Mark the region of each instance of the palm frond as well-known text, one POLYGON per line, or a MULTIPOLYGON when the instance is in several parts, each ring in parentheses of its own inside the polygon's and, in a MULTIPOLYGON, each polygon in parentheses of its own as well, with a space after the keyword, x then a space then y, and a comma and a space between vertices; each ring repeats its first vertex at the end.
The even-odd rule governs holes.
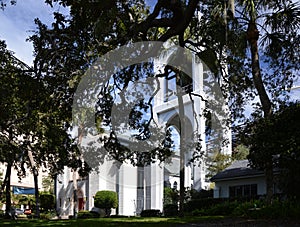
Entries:
POLYGON ((293 31, 298 30, 300 29, 300 3, 287 3, 289 4, 285 4, 283 8, 271 14, 266 16, 266 20, 265 21, 266 25, 270 28, 272 32, 277 32, 281 31, 285 33, 289 33, 293 31))

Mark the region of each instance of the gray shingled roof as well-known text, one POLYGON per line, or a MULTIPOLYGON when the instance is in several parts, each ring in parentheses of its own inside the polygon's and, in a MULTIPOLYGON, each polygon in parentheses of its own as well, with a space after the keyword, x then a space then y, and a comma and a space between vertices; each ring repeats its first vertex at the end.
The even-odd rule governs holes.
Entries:
POLYGON ((247 177, 251 177, 261 175, 265 174, 264 173, 263 171, 257 170, 250 167, 249 164, 248 160, 240 160, 233 162, 230 166, 225 169, 211 178, 211 181, 220 181, 235 178, 247 177))

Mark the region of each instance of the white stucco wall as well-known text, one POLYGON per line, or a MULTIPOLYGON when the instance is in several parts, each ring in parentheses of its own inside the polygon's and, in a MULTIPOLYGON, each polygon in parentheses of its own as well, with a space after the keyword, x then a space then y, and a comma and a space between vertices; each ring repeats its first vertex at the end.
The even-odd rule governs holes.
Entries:
MULTIPOLYGON (((118 192, 119 202, 118 211, 120 215, 124 215, 133 216, 138 214, 145 209, 158 209, 162 210, 163 204, 163 167, 157 164, 153 164, 150 166, 144 168, 144 173, 143 177, 139 179, 139 185, 142 186, 142 194, 138 197, 137 189, 138 187, 138 168, 124 163, 118 170, 112 162, 105 162, 101 168, 100 173, 92 172, 86 180, 80 180, 80 177, 77 182, 78 186, 78 190, 81 190, 85 203, 84 210, 91 210, 94 206, 94 197, 98 190, 110 190, 118 192), (139 211, 137 208, 139 203, 139 211)), ((56 191, 57 209, 61 216, 65 216, 73 215, 73 204, 74 206, 72 173, 69 168, 65 168, 64 174, 57 176, 56 191)), ((113 210, 111 214, 115 214, 117 210, 113 210)))
POLYGON ((137 192, 137 168, 131 166, 127 164, 123 164, 120 169, 119 182, 119 214, 124 215, 135 215, 136 208, 137 192))

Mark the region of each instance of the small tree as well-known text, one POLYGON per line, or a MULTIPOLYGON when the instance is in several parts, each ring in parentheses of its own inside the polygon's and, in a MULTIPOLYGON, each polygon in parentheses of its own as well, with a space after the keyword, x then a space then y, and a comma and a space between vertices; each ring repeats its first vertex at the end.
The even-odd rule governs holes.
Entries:
POLYGON ((44 176, 42 179, 42 185, 45 191, 47 191, 51 194, 54 194, 54 182, 53 178, 49 175, 50 176, 44 176))
POLYGON ((218 173, 222 171, 230 165, 232 161, 232 159, 230 155, 221 153, 218 151, 214 151, 214 154, 210 157, 208 157, 207 161, 208 169, 207 167, 208 172, 206 175, 207 178, 210 178, 218 173))
POLYGON ((243 160, 247 159, 247 157, 249 154, 249 148, 246 146, 242 144, 239 144, 234 150, 232 156, 233 159, 236 160, 243 160))
POLYGON ((170 187, 165 187, 164 190, 164 205, 173 204, 178 204, 179 198, 179 193, 177 189, 169 188, 170 187))
POLYGON ((101 209, 104 209, 107 217, 110 216, 111 210, 113 208, 117 208, 118 204, 118 202, 117 193, 113 191, 108 191, 104 190, 102 191, 98 191, 95 196, 94 201, 94 206, 101 209))

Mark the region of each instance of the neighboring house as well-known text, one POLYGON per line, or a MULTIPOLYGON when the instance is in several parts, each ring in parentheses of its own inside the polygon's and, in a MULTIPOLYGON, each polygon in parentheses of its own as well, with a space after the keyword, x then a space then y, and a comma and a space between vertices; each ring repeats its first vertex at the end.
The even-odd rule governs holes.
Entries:
MULTIPOLYGON (((32 173, 30 169, 29 168, 25 168, 26 172, 26 176, 22 177, 19 179, 17 170, 13 168, 12 167, 11 176, 11 190, 13 194, 24 194, 22 195, 34 194, 35 190, 34 185, 34 178, 32 173)), ((42 181, 43 177, 48 176, 48 175, 47 171, 43 170, 39 170, 38 181, 38 185, 39 191, 43 191, 42 181)), ((3 181, 5 176, 7 165, 4 163, 0 163, 0 172, 2 172, 1 180, 3 181)), ((23 207, 23 205, 21 205, 21 209, 24 209, 28 207, 23 207)), ((2 210, 5 210, 5 203, 2 208, 2 210)))
MULTIPOLYGON (((55 187, 57 203, 57 210, 60 216, 68 216, 74 214, 74 205, 79 210, 91 210, 94 205, 94 197, 97 191, 102 190, 112 190, 118 192, 119 205, 118 209, 113 212, 123 215, 139 215, 143 209, 158 209, 162 211, 163 207, 163 190, 164 186, 180 189, 179 172, 179 153, 175 152, 172 164, 154 163, 146 167, 134 167, 126 163, 116 167, 112 161, 106 161, 100 165, 101 169, 100 174, 93 172, 85 178, 76 177, 77 191, 74 197, 74 191, 73 172, 66 167, 63 174, 57 176, 55 187)), ((191 145, 194 141, 195 135, 200 136, 202 150, 204 150, 203 160, 200 156, 194 163, 190 163, 190 159, 196 148, 188 145, 185 154, 185 179, 184 186, 198 190, 205 189, 209 186, 209 182, 205 178, 206 172, 206 168, 204 160, 206 144, 205 129, 205 119, 203 116, 203 112, 206 106, 205 94, 205 79, 209 78, 210 73, 209 69, 200 62, 195 60, 194 56, 188 56, 192 61, 188 64, 184 64, 186 74, 192 77, 184 77, 180 82, 181 90, 194 93, 192 99, 187 93, 183 97, 183 102, 185 114, 185 125, 180 126, 179 108, 177 96, 176 78, 173 74, 166 77, 157 77, 160 89, 155 94, 153 105, 153 118, 158 125, 162 127, 172 127, 179 132, 180 128, 185 131, 185 138, 186 144, 191 145)), ((222 151, 227 154, 231 154, 231 136, 230 131, 220 126, 218 128, 228 140, 222 151)), ((157 60, 155 63, 157 72, 162 71, 159 68, 166 64, 174 58, 171 53, 162 54, 165 58, 157 60)), ((225 107, 221 110, 223 115, 227 113, 225 107)), ((217 97, 217 101, 222 101, 221 97, 217 97)), ((122 142, 126 147, 126 138, 122 142)), ((183 55, 181 64, 185 63, 183 55)), ((212 92, 217 93, 217 88, 212 92)), ((209 108, 214 108, 213 103, 209 108)), ((222 105, 227 102, 221 102, 222 105)), ((212 124, 216 123, 212 120, 212 124)))
MULTIPOLYGON (((215 182, 214 194, 214 198, 221 198, 244 197, 255 197, 261 195, 266 195, 266 182, 265 175, 264 171, 257 170, 250 167, 248 160, 239 160, 234 162, 228 167, 222 171, 211 178, 211 182, 215 182)), ((277 186, 275 184, 274 189, 274 193, 278 193, 280 192, 277 186)), ((274 171, 275 175, 279 172, 274 171)))

